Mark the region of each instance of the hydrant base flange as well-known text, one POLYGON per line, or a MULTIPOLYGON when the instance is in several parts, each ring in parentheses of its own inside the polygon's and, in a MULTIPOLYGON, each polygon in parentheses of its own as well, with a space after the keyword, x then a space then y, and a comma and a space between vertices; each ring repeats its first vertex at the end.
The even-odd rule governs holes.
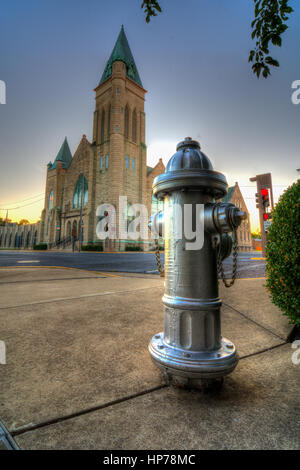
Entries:
POLYGON ((238 357, 236 349, 233 343, 226 338, 222 338, 221 343, 221 349, 209 351, 193 351, 176 348, 164 342, 164 335, 162 332, 153 336, 149 346, 149 350, 151 358, 155 365, 159 367, 163 372, 169 376, 180 377, 186 377, 191 379, 214 378, 221 377, 230 373, 234 370, 238 362, 238 357))

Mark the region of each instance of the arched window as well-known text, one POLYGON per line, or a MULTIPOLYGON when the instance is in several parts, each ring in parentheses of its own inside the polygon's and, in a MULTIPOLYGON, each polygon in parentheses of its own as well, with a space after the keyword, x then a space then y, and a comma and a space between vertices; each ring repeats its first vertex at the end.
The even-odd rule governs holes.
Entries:
POLYGON ((129 109, 127 104, 125 108, 124 119, 124 134, 126 139, 130 138, 129 137, 129 109))
POLYGON ((12 234, 11 232, 9 239, 9 247, 11 247, 12 239, 12 234))
POLYGON ((67 238, 70 238, 71 236, 71 223, 69 220, 67 223, 67 228, 66 232, 67 234, 67 238))
POLYGON ((80 208, 82 204, 82 207, 85 207, 88 201, 88 182, 83 173, 78 178, 73 197, 73 208, 80 208))
POLYGON ((108 112, 107 128, 107 134, 108 138, 110 136, 111 120, 111 105, 109 105, 108 112))
POLYGON ((33 246, 37 244, 38 233, 37 229, 34 233, 33 242, 33 246))
POLYGON ((29 247, 30 243, 31 233, 30 230, 27 234, 26 243, 26 247, 29 247))
POLYGON ((71 235, 75 238, 77 238, 77 222, 78 221, 74 220, 72 226, 72 234, 74 235, 71 235))
POLYGON ((49 199, 48 206, 49 210, 53 209, 54 198, 54 194, 52 189, 49 194, 49 199))
POLYGON ((105 129, 105 111, 103 108, 102 112, 101 121, 101 143, 105 142, 104 141, 105 129))
POLYGON ((133 142, 136 142, 137 140, 137 121, 136 110, 133 111, 132 120, 132 138, 133 142))

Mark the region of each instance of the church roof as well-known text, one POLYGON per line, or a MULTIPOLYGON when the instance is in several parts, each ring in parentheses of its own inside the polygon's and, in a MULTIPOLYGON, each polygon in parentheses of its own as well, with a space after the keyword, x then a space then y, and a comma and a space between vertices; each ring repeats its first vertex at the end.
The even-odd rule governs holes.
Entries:
POLYGON ((230 186, 232 187, 228 187, 228 191, 226 196, 222 199, 222 202, 230 202, 231 199, 233 195, 234 191, 236 187, 237 186, 230 186))
POLYGON ((121 30, 118 37, 113 50, 102 75, 99 85, 112 75, 112 64, 116 61, 123 61, 126 65, 126 75, 132 80, 140 86, 143 86, 132 54, 125 33, 123 25, 122 24, 121 30))
POLYGON ((151 173, 153 169, 153 167, 149 166, 147 166, 147 175, 151 173))
POLYGON ((50 168, 50 170, 55 169, 56 167, 56 163, 59 161, 63 162, 62 163, 63 168, 67 169, 69 166, 72 160, 72 155, 67 141, 66 137, 61 147, 54 162, 50 168))

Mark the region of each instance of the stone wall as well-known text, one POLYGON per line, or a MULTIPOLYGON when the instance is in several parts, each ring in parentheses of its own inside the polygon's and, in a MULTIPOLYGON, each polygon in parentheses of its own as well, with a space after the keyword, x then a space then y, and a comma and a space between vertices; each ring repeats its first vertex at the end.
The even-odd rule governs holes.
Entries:
POLYGON ((40 241, 40 229, 41 225, 40 223, 24 225, 19 225, 15 223, 9 223, 4 226, 0 226, 0 248, 32 249, 34 245, 38 244, 40 241))

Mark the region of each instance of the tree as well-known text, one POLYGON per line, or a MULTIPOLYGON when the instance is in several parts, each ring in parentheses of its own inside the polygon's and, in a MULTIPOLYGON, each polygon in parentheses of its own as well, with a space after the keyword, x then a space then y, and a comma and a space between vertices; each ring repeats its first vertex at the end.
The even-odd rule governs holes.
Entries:
POLYGON ((261 238, 261 234, 260 231, 255 231, 257 232, 251 232, 251 237, 254 239, 259 239, 261 238))
POLYGON ((27 225, 31 223, 26 219, 21 219, 18 224, 19 225, 27 225))
MULTIPOLYGON (((279 62, 268 54, 270 45, 281 46, 282 42, 282 34, 286 31, 288 27, 286 23, 293 10, 290 4, 290 0, 253 0, 254 4, 254 19, 251 24, 252 32, 252 39, 255 40, 255 47, 250 52, 248 62, 253 63, 252 67, 253 73, 259 78, 260 76, 267 78, 270 74, 270 66, 275 67, 279 67, 279 62)), ((157 16, 162 10, 157 0, 143 0, 141 5, 146 15, 146 23, 150 22, 151 17, 157 16)))
POLYGON ((269 229, 268 234, 268 240, 266 248, 266 258, 267 288, 271 296, 273 303, 281 309, 284 315, 288 316, 291 323, 299 327, 300 325, 300 298, 299 294, 300 276, 300 239, 299 235, 300 217, 300 180, 288 188, 280 198, 272 213, 272 224, 269 229))
POLYGON ((5 226, 7 222, 8 223, 10 223, 13 221, 10 219, 6 219, 8 220, 1 218, 0 219, 0 226, 5 226))

